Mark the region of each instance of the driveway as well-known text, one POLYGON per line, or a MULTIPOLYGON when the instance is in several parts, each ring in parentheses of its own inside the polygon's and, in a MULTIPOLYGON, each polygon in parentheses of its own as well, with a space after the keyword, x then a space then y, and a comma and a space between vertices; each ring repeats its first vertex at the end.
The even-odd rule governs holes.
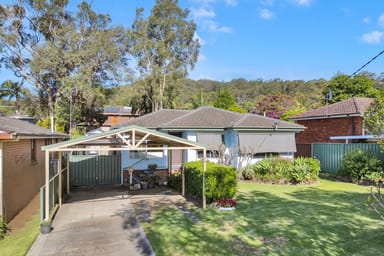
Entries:
POLYGON ((119 189, 100 189, 88 188, 74 191, 58 211, 53 222, 53 230, 48 234, 40 234, 27 255, 30 256, 51 256, 90 255, 94 256, 103 255, 109 255, 113 256, 124 255, 154 255, 152 248, 144 233, 142 228, 137 219, 128 197, 127 192, 119 189))

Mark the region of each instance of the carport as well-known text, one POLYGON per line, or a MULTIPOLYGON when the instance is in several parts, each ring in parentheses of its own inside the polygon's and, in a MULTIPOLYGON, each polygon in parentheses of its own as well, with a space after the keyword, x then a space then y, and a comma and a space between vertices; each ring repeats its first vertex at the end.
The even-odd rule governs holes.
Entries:
MULTIPOLYGON (((42 208, 42 216, 44 216, 44 220, 49 220, 49 215, 50 209, 49 205, 50 195, 50 163, 51 157, 57 157, 58 161, 58 206, 61 207, 62 203, 62 165, 63 153, 71 154, 72 152, 103 151, 153 151, 166 150, 169 152, 172 150, 196 150, 203 151, 203 192, 203 208, 206 208, 205 189, 206 155, 206 147, 188 140, 153 130, 137 126, 129 126, 97 134, 83 137, 41 147, 45 153, 45 182, 44 205, 42 208)), ((67 163, 66 182, 67 194, 70 194, 70 180, 69 157, 67 157, 67 163)), ((182 195, 185 196, 185 177, 183 170, 182 175, 182 195)), ((172 154, 168 154, 169 158, 168 161, 172 161, 172 154)))

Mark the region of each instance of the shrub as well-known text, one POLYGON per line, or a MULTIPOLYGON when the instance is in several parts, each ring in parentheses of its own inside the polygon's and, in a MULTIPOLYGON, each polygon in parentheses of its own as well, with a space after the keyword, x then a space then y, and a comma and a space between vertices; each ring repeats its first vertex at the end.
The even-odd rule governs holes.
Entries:
MULTIPOLYGON (((233 197, 237 191, 237 172, 235 168, 208 162, 206 164, 205 186, 206 196, 206 202, 209 203, 222 199, 229 199, 233 197)), ((203 166, 202 161, 192 162, 186 163, 184 168, 185 174, 186 194, 198 200, 202 200, 202 182, 203 166)), ((180 191, 181 189, 181 174, 176 174, 171 176, 170 181, 170 185, 180 191)))
POLYGON ((339 172, 340 176, 345 176, 350 178, 354 181, 359 181, 363 179, 374 180, 378 178, 383 176, 383 171, 382 164, 381 160, 377 158, 377 157, 374 153, 360 150, 357 150, 350 153, 346 154, 342 160, 342 166, 339 172))
POLYGON ((255 176, 254 170, 253 169, 249 167, 245 167, 242 171, 242 175, 245 180, 252 180, 255 176))
POLYGON ((7 224, 3 218, 4 217, 0 216, 0 239, 3 239, 8 230, 9 230, 7 224))
POLYGON ((264 159, 251 167, 254 171, 255 177, 264 182, 280 183, 282 182, 301 183, 305 182, 306 183, 314 181, 318 179, 318 175, 320 171, 320 163, 318 160, 310 158, 298 158, 293 161, 288 159, 278 158, 270 158, 264 159))
POLYGON ((169 186, 173 188, 177 191, 181 192, 182 178, 181 172, 177 172, 177 173, 172 174, 169 179, 169 186))
POLYGON ((295 159, 292 167, 289 174, 290 176, 290 181, 296 183, 310 182, 318 179, 318 175, 320 171, 320 164, 319 160, 311 158, 306 158, 300 157, 296 159, 295 159))

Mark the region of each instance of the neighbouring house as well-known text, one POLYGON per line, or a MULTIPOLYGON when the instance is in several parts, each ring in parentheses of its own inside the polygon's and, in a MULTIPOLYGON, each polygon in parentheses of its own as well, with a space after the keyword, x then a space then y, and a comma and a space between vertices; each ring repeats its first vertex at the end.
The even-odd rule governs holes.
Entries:
POLYGON ((141 115, 133 113, 132 112, 132 107, 124 106, 108 106, 106 107, 105 107, 103 115, 106 116, 106 120, 102 125, 101 129, 105 131, 110 129, 110 127, 118 124, 126 122, 130 120, 139 116, 141 115))
POLYGON ((53 133, 49 130, 35 125, 25 121, 0 116, 0 214, 7 222, 13 218, 18 212, 24 208, 39 191, 40 187, 44 184, 44 154, 41 150, 41 146, 59 142, 68 137, 66 134, 58 133, 53 133))
POLYGON ((310 148, 312 143, 335 143, 364 142, 371 138, 371 135, 366 135, 363 127, 364 114, 374 99, 370 98, 354 97, 347 100, 328 105, 291 117, 291 119, 297 123, 306 127, 304 131, 296 134, 296 141, 299 155, 310 156, 310 148))
MULTIPOLYGON (((212 107, 203 107, 193 110, 177 110, 165 109, 139 117, 112 127, 119 128, 134 125, 156 130, 168 134, 183 138, 206 146, 207 150, 207 160, 216 162, 221 161, 236 167, 240 167, 263 158, 268 157, 272 155, 293 158, 296 151, 295 134, 304 130, 304 126, 280 120, 270 118, 254 114, 242 114, 212 107)), ((130 167, 140 170, 146 170, 149 164, 156 164, 159 169, 165 169, 171 164, 171 170, 179 169, 182 162, 183 157, 186 162, 198 160, 202 158, 201 152, 194 150, 187 150, 182 156, 181 151, 173 150, 172 153, 173 162, 169 164, 166 150, 159 150, 158 152, 134 151, 122 152, 122 168, 126 169, 130 167)), ((165 149, 168 145, 164 145, 165 149)))

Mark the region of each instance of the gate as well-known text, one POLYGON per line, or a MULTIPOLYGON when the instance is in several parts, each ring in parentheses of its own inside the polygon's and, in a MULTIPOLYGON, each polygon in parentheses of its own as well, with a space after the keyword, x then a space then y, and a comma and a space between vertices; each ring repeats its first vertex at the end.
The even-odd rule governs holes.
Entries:
POLYGON ((71 155, 70 158, 70 174, 71 186, 96 185, 112 185, 121 183, 121 159, 120 155, 71 155))

